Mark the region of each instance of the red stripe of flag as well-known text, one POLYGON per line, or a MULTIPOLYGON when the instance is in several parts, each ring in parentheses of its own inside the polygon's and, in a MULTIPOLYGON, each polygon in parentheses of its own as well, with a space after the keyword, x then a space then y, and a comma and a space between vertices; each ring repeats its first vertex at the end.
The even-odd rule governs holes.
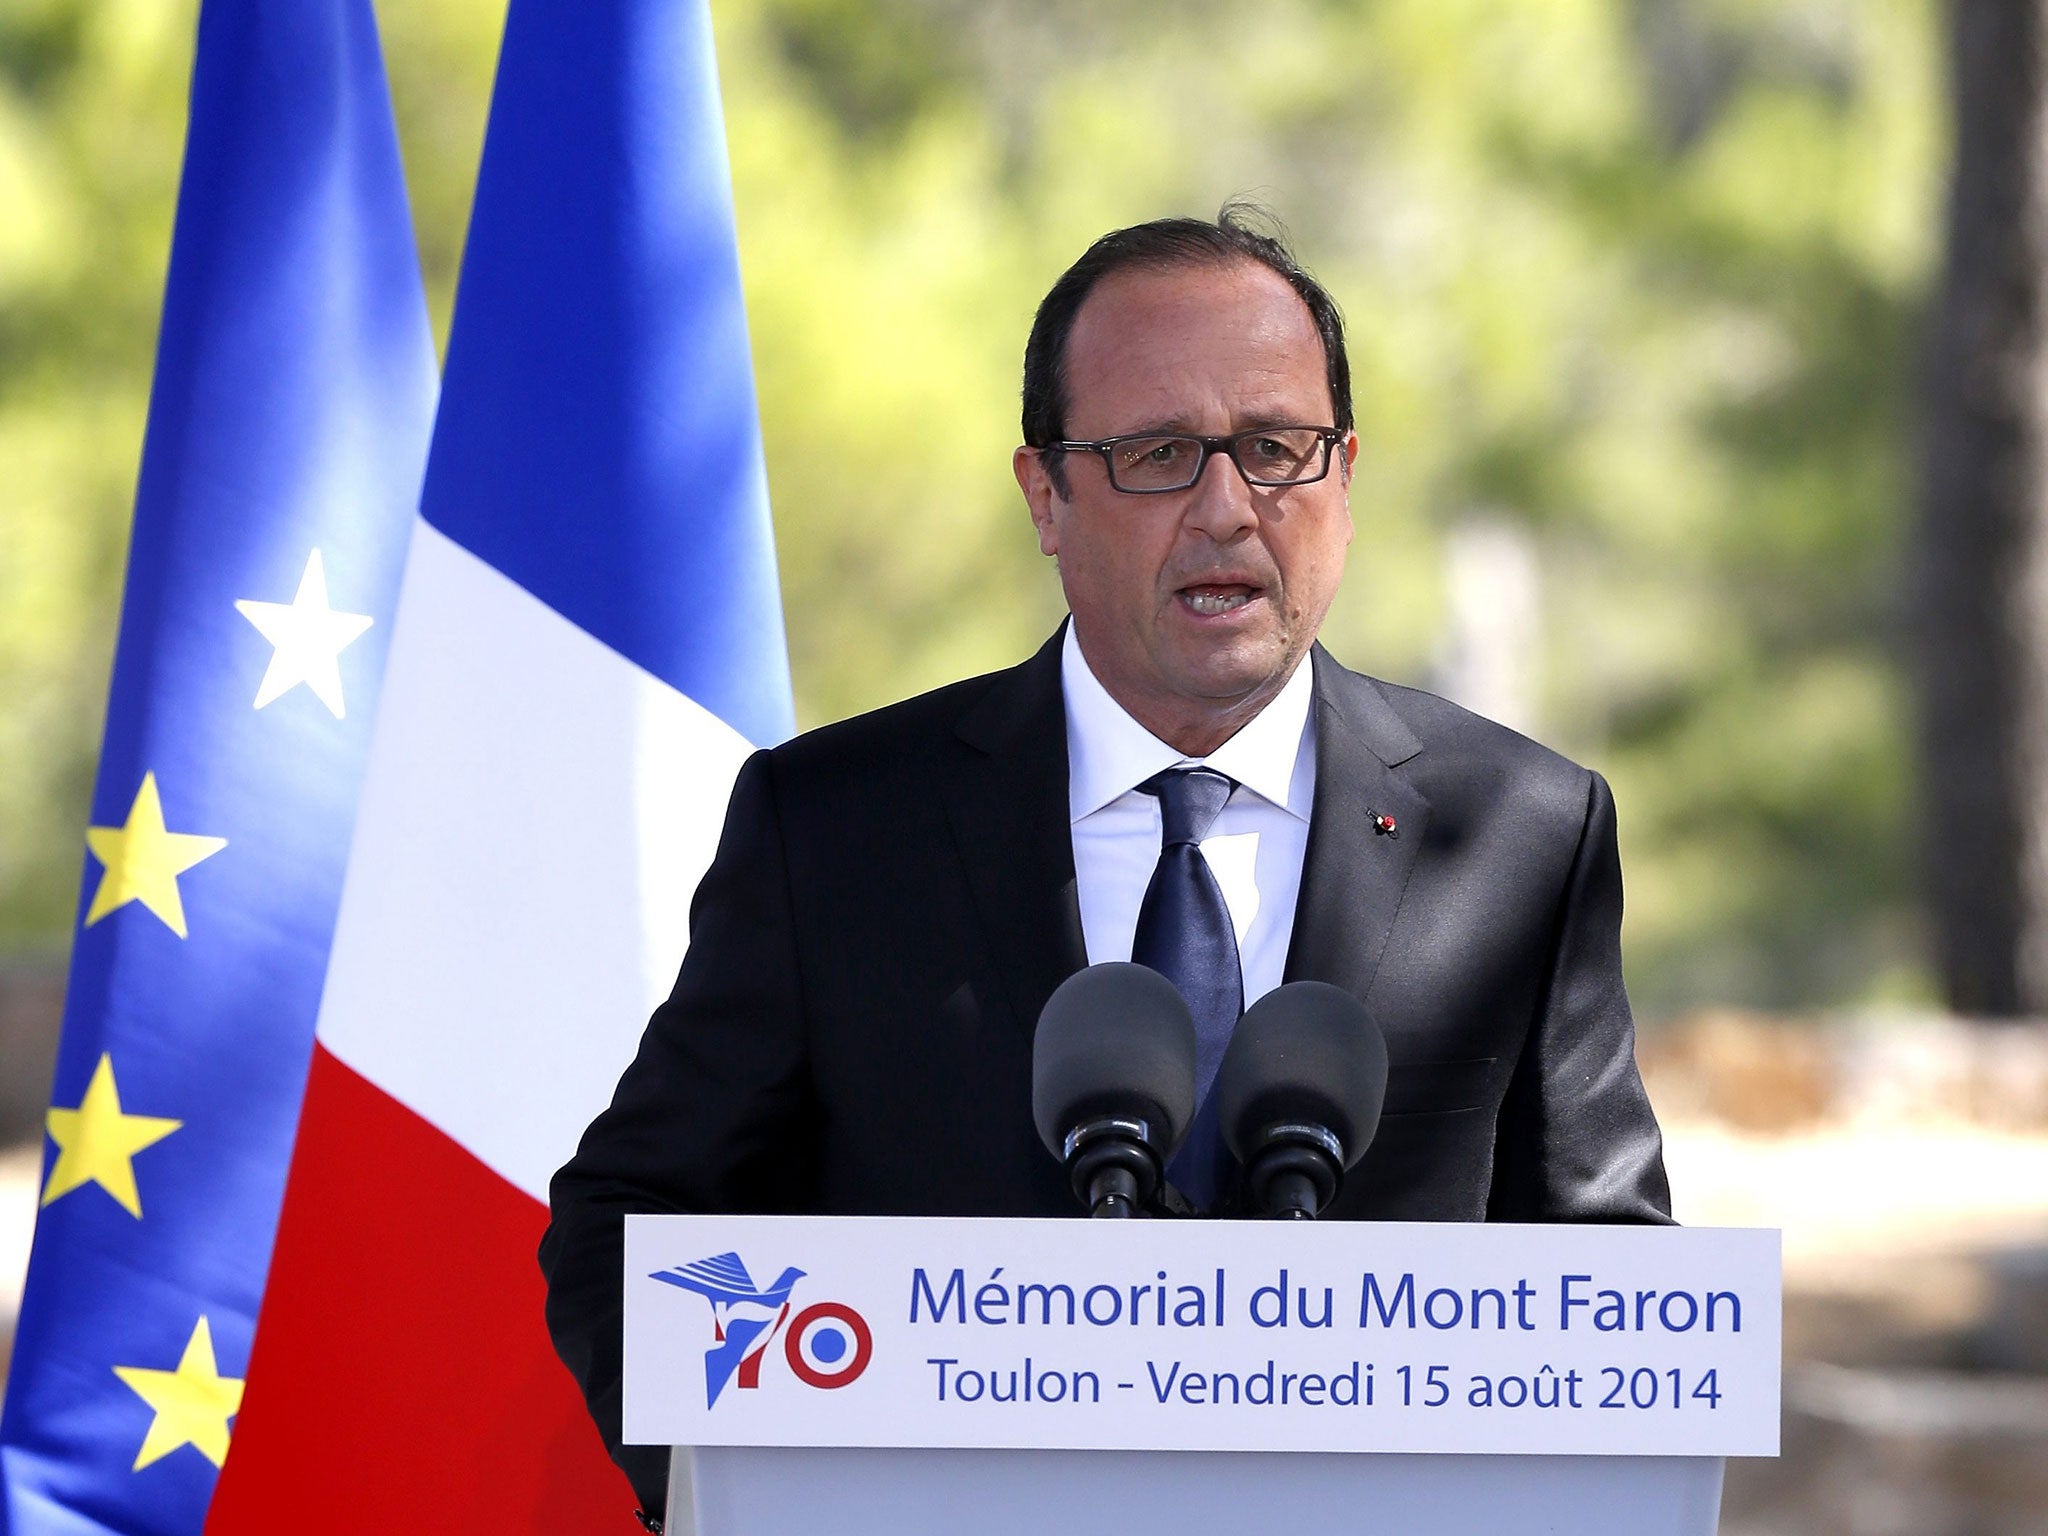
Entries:
POLYGON ((317 1046, 269 1280, 248 1374, 249 1385, 206 1525, 208 1535, 432 1530, 448 1536, 617 1532, 635 1503, 630 1488, 606 1456, 573 1382, 551 1350, 543 1320, 543 1283, 534 1257, 547 1212, 461 1147, 317 1046))

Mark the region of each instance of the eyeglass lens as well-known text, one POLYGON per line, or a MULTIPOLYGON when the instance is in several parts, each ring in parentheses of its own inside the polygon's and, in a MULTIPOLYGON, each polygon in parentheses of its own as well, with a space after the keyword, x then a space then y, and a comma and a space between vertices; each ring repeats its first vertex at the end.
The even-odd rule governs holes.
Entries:
MULTIPOLYGON (((1316 479, 1323 473, 1327 441, 1312 428, 1247 432, 1229 440, 1230 454, 1245 479, 1255 485, 1280 486, 1316 479)), ((1107 455, 1113 486, 1129 491, 1158 491, 1184 488, 1194 483, 1203 465, 1203 444, 1199 438, 1159 436, 1123 440, 1109 448, 1107 455)))

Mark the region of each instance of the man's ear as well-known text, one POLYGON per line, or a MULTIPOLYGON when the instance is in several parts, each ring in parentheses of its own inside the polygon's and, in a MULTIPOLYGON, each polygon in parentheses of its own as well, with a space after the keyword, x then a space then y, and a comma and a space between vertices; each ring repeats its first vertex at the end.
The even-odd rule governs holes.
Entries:
POLYGON ((1058 555, 1058 538, 1055 505, 1065 503, 1045 465, 1040 451, 1030 446, 1019 446, 1013 454, 1013 473, 1025 497, 1032 521, 1037 531, 1041 552, 1049 557, 1058 555))
POLYGON ((1339 470, 1341 483, 1348 487, 1360 446, 1358 435, 1355 430, 1348 430, 1336 446, 1336 450, 1340 456, 1339 470))

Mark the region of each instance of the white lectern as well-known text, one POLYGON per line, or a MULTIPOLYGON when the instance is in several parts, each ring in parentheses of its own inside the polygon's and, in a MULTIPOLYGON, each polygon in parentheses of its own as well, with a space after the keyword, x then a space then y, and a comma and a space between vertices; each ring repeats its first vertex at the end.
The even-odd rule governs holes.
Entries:
POLYGON ((822 1531, 1040 1536, 1065 1529, 1182 1536, 1192 1532, 1301 1528, 1318 1534, 1707 1536, 1717 1528, 1723 1456, 1777 1454, 1780 1312, 1776 1232, 1663 1228, 633 1216, 627 1232, 625 1426, 628 1441, 674 1446, 667 1530, 697 1536, 822 1531))
POLYGON ((1189 1536, 1209 1532, 1311 1532, 1318 1536, 1501 1536, 1537 1532, 1581 1536, 1709 1536, 1717 1527, 1723 1461, 1704 1457, 1592 1457, 1246 1453, 680 1448, 675 1449, 666 1531, 673 1536, 751 1536, 755 1533, 834 1532, 845 1536, 1038 1535, 1079 1530, 1130 1536, 1189 1536))

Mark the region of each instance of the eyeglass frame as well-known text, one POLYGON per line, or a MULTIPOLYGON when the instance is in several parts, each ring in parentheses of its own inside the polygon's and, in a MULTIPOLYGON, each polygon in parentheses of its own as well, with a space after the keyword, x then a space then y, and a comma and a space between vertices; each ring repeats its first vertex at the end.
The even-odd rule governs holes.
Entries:
POLYGON ((1248 486, 1264 489, 1286 489, 1318 483, 1329 476, 1334 447, 1348 435, 1337 428, 1312 426, 1300 422, 1249 429, 1239 433, 1216 436, 1158 430, 1125 434, 1094 441, 1058 441, 1037 450, 1041 456, 1049 452, 1092 452, 1101 456, 1111 488, 1120 494, 1143 495, 1170 494, 1192 488, 1199 483, 1212 456, 1222 452, 1248 486), (1131 488, 1118 484, 1110 451, 1119 444, 1148 440, 1167 440, 1196 443, 1202 449, 1192 476, 1183 484, 1163 487, 1131 488), (1321 469, 1314 475, 1300 480, 1272 481, 1254 478, 1238 457, 1233 445, 1243 440, 1281 431, 1313 431, 1323 448, 1321 469))

